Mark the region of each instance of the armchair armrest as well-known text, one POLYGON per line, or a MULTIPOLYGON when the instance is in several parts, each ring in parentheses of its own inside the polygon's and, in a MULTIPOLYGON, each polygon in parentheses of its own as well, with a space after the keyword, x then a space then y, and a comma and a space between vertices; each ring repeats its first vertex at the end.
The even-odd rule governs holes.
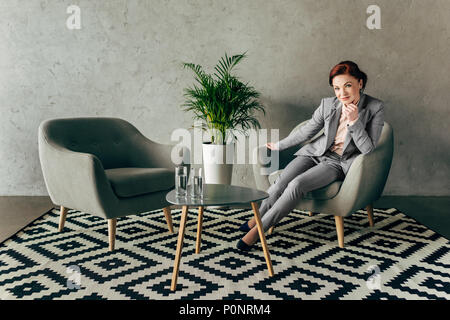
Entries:
POLYGON ((46 186, 53 203, 69 208, 91 213, 98 216, 107 218, 118 201, 105 174, 104 169, 99 159, 94 155, 87 153, 76 152, 51 143, 45 138, 41 130, 39 132, 39 155, 46 186))

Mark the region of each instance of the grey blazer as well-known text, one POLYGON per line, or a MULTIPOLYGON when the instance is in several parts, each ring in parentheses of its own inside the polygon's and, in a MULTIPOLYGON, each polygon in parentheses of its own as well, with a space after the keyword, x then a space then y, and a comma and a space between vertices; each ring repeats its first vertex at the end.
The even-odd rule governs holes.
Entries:
MULTIPOLYGON (((315 156, 323 156, 328 149, 334 144, 342 108, 341 102, 335 97, 328 97, 322 99, 320 104, 309 121, 298 130, 288 136, 277 143, 278 148, 280 151, 300 144, 312 138, 322 129, 324 129, 324 133, 310 143, 304 146, 297 151, 294 155, 315 156)), ((347 173, 354 159, 360 154, 366 154, 370 152, 375 148, 381 133, 384 123, 384 105, 382 101, 366 94, 362 93, 358 105, 358 119, 353 125, 348 126, 348 130, 343 147, 343 153, 341 159, 341 163, 344 173, 347 173)))

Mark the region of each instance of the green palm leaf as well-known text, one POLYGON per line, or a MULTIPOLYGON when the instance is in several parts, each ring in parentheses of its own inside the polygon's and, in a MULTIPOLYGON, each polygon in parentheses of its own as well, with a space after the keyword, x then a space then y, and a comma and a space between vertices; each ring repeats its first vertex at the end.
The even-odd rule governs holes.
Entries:
MULTIPOLYGON (((260 124, 253 113, 260 111, 265 115, 264 106, 258 101, 259 93, 251 86, 247 83, 243 83, 235 76, 231 72, 236 65, 246 57, 246 53, 229 57, 226 53, 214 68, 216 72, 212 75, 205 73, 201 66, 193 63, 182 63, 183 67, 189 69, 194 72, 196 84, 184 90, 184 95, 186 99, 183 105, 185 111, 189 111, 194 113, 194 119, 198 119, 204 121, 205 126, 202 128, 207 128, 211 131, 212 142, 225 143, 228 129, 240 131, 244 131, 253 128, 260 128, 260 124)), ((236 138, 232 132, 232 137, 236 138)))

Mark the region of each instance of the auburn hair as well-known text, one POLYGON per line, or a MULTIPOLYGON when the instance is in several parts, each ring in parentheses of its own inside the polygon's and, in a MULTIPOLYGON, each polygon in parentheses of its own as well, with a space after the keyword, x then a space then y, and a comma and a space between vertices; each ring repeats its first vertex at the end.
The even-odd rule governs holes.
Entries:
POLYGON ((332 82, 334 77, 338 75, 347 74, 348 74, 358 79, 358 81, 362 79, 363 83, 362 85, 362 89, 364 89, 366 85, 367 81, 367 77, 366 73, 365 73, 359 69, 358 65, 352 61, 342 61, 333 67, 330 72, 329 77, 329 82, 330 86, 332 86, 332 82))

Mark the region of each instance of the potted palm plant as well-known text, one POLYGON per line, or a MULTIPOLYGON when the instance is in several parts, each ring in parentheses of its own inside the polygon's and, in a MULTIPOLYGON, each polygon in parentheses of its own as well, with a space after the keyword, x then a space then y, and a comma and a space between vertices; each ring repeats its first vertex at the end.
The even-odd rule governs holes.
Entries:
POLYGON ((247 54, 234 55, 230 57, 225 53, 214 68, 215 72, 211 74, 206 73, 201 65, 190 63, 183 63, 184 68, 188 68, 194 72, 196 84, 184 90, 185 102, 182 106, 185 111, 193 111, 195 121, 200 120, 200 129, 209 131, 211 140, 203 142, 202 149, 206 183, 212 183, 231 184, 232 169, 236 137, 235 132, 239 131, 246 135, 246 130, 253 128, 261 128, 259 121, 255 117, 255 111, 262 111, 265 116, 264 107, 258 99, 260 95, 254 88, 247 83, 243 83, 236 75, 232 74, 233 69, 247 54))

